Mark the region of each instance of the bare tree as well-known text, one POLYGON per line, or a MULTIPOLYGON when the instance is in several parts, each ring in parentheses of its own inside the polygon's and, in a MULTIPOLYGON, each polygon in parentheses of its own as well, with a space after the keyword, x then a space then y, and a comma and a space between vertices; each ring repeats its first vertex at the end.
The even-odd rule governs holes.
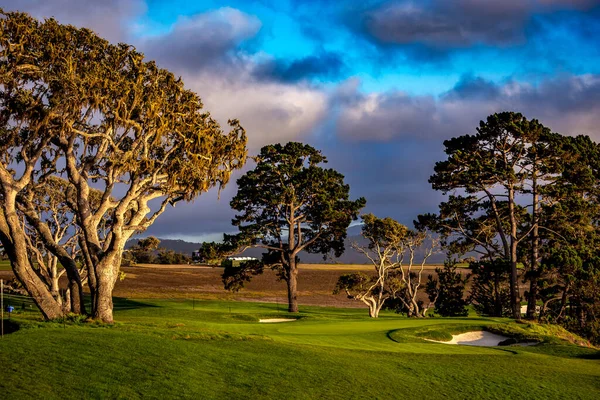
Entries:
POLYGON ((375 274, 371 276, 361 273, 341 275, 333 292, 345 291, 348 297, 361 301, 369 307, 369 315, 373 318, 377 318, 386 300, 397 297, 403 305, 409 316, 425 316, 427 308, 423 308, 417 297, 422 280, 424 267, 427 260, 438 248, 438 241, 425 231, 413 231, 389 217, 382 219, 376 217, 372 214, 362 215, 363 224, 362 235, 368 242, 364 245, 355 242, 351 245, 355 250, 363 254, 375 268, 375 274), (416 252, 425 250, 420 264, 415 266, 416 252), (423 248, 427 243, 428 247, 423 248))
POLYGON ((69 182, 51 175, 43 184, 30 191, 20 195, 20 200, 17 204, 20 214, 23 214, 24 227, 31 257, 33 258, 36 269, 44 282, 49 288, 54 298, 62 305, 65 312, 85 313, 83 302, 83 286, 86 281, 85 270, 80 268, 75 258, 79 252, 78 237, 80 233, 75 224, 75 217, 68 205, 67 197, 69 182), (77 279, 69 279, 67 287, 61 295, 59 282, 61 277, 66 274, 67 268, 59 268, 59 257, 47 249, 44 243, 50 242, 55 246, 61 246, 66 252, 62 257, 63 263, 67 257, 69 263, 77 265, 77 279))
POLYGON ((409 233, 404 241, 404 253, 408 258, 406 264, 400 266, 401 277, 400 279, 403 285, 399 297, 406 311, 408 316, 421 317, 425 317, 428 309, 434 306, 435 300, 431 300, 426 307, 417 299, 423 280, 423 273, 426 262, 432 255, 439 251, 439 240, 430 233, 426 231, 413 231, 409 233), (417 252, 422 252, 421 256, 417 256, 417 252), (421 261, 416 261, 418 257, 421 261))

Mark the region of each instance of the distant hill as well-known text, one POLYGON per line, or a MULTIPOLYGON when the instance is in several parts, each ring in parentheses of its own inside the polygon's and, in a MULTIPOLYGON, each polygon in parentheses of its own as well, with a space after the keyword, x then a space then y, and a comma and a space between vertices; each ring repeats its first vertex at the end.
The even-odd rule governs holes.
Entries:
MULTIPOLYGON (((343 264, 365 264, 369 263, 365 256, 352 248, 351 244, 356 242, 360 245, 366 244, 366 239, 359 235, 355 235, 353 236, 349 236, 345 241, 345 251, 340 258, 329 258, 325 260, 323 259, 323 255, 301 252, 299 256, 301 262, 312 264, 320 263, 343 264)), ((446 257, 444 253, 433 255, 428 259, 428 264, 443 264, 446 257)), ((242 255, 260 258, 260 257, 264 250, 259 248, 251 248, 242 253, 242 255)), ((420 261, 420 256, 424 253, 418 251, 416 257, 416 261, 420 261)))
MULTIPOLYGON (((200 246, 200 243, 189 242, 181 240, 163 239, 159 238, 160 242, 159 247, 165 248, 176 252, 185 254, 191 256, 192 252, 198 250, 200 246)), ((136 245, 139 239, 130 239, 124 248, 128 249, 136 245)))
MULTIPOLYGON (((302 251, 299 256, 302 263, 306 263, 313 264, 317 263, 346 264, 367 264, 368 262, 362 254, 352 249, 351 243, 356 242, 360 244, 364 244, 365 240, 360 234, 360 226, 355 226, 348 229, 349 235, 345 242, 345 252, 340 258, 329 258, 324 260, 322 255, 316 254, 310 254, 302 251)), ((192 252, 198 250, 202 243, 187 242, 182 240, 160 239, 159 237, 161 247, 191 256, 192 252)), ((239 255, 260 258, 265 249, 255 248, 250 248, 239 255)), ((428 261, 429 264, 442 264, 445 259, 445 253, 433 255, 428 261)), ((138 239, 133 239, 127 242, 126 249, 130 248, 138 243, 138 239)), ((417 262, 421 254, 417 254, 417 262)))

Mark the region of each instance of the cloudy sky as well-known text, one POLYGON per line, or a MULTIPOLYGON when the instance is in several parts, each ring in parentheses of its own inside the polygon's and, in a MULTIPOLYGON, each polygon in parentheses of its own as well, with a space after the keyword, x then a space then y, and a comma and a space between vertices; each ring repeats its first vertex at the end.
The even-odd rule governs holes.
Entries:
MULTIPOLYGON (((207 109, 224 124, 229 118, 239 118, 248 132, 250 153, 254 155, 261 146, 273 142, 302 141, 321 149, 330 161, 329 165, 345 174, 353 196, 367 197, 366 211, 395 218, 408 225, 418 213, 435 211, 442 196, 432 190, 427 182, 435 162, 443 158, 443 139, 474 132, 479 120, 496 111, 520 111, 530 118, 537 118, 555 131, 567 134, 587 134, 600 141, 600 0, 440 0, 392 1, 246 0, 242 1, 156 0, 0 0, 0 8, 25 11, 39 18, 54 17, 64 23, 88 27, 109 40, 133 44, 149 58, 184 78, 184 82, 201 96, 207 109)), ((181 204, 167 211, 146 234, 200 241, 231 230, 229 202, 236 189, 233 183, 217 198, 216 192, 207 193, 191 204, 181 204)))

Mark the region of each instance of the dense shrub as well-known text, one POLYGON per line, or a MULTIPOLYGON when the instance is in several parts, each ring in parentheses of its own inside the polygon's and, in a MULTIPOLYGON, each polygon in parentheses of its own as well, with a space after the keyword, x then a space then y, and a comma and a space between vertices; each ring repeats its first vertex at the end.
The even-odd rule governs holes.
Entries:
POLYGON ((148 264, 157 263, 156 258, 154 254, 160 243, 160 240, 151 236, 147 238, 140 239, 136 245, 132 247, 129 251, 135 263, 148 264))
POLYGON ((121 266, 124 267, 131 267, 136 265, 136 260, 132 253, 130 251, 126 250, 123 253, 121 261, 121 266))
POLYGON ((161 248, 158 253, 154 261, 159 264, 188 264, 191 260, 191 258, 185 254, 176 252, 172 250, 161 248))
POLYGON ((198 250, 193 255, 193 261, 207 264, 216 265, 220 265, 223 260, 227 254, 233 250, 226 245, 228 244, 213 242, 203 242, 198 250))
POLYGON ((471 275, 464 276, 459 272, 457 272, 456 261, 450 260, 446 260, 443 268, 436 268, 437 280, 429 274, 426 289, 430 302, 434 303, 436 313, 444 317, 465 316, 469 315, 466 307, 469 302, 464 298, 465 286, 471 275))
POLYGON ((473 261, 469 265, 473 279, 469 299, 478 314, 482 315, 499 317, 512 315, 510 304, 510 288, 509 284, 510 270, 510 265, 506 260, 496 259, 491 261, 473 261))

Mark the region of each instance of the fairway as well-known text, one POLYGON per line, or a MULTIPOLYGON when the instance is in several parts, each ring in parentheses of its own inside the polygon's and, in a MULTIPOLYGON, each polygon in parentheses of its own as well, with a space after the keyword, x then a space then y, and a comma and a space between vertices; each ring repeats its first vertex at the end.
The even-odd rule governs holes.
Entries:
POLYGON ((23 325, 17 332, 7 335, 0 343, 0 363, 3 367, 0 388, 3 398, 223 398, 300 398, 304 399, 327 398, 340 399, 359 398, 406 399, 433 398, 522 398, 535 399, 564 398, 597 398, 600 392, 600 361, 598 350, 579 347, 555 339, 533 347, 501 347, 487 348, 440 344, 426 341, 422 337, 479 329, 483 326, 506 325, 509 320, 476 318, 445 318, 409 319, 386 311, 379 320, 368 319, 366 310, 303 306, 295 322, 266 324, 258 323, 260 318, 284 318, 289 316, 274 304, 215 301, 168 300, 132 300, 116 299, 116 325, 42 323, 34 311, 25 311, 12 317, 23 325))

